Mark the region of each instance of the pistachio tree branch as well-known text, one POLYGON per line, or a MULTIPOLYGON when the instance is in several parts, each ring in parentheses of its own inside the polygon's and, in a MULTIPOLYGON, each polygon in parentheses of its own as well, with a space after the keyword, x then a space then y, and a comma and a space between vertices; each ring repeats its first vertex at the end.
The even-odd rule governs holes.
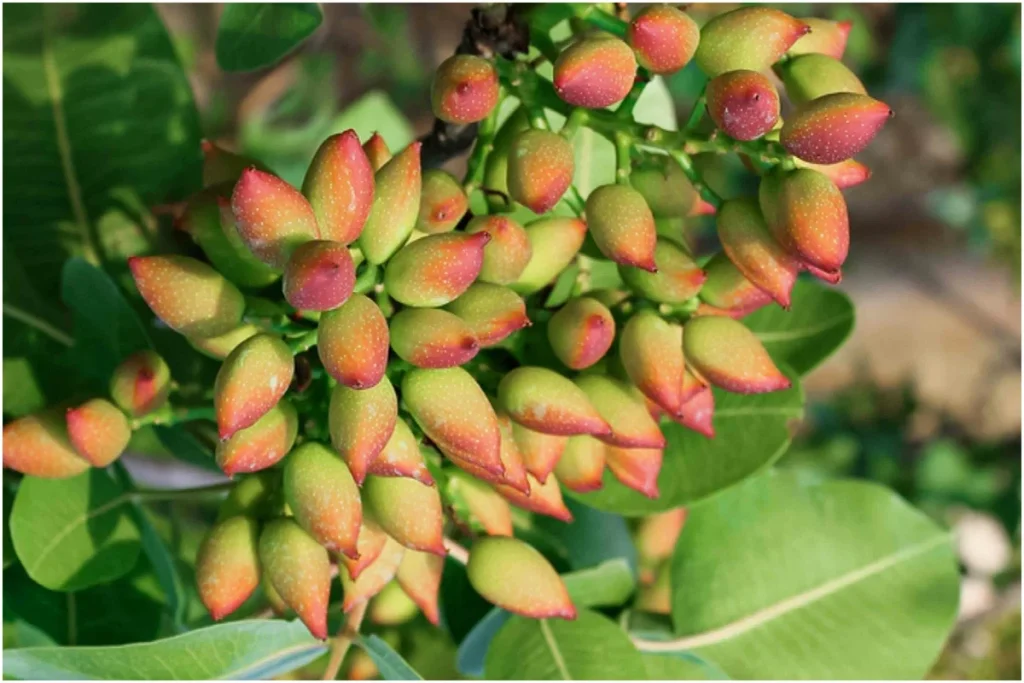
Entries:
POLYGON ((355 638, 357 638, 368 607, 368 601, 364 601, 354 607, 342 624, 331 645, 331 651, 328 663, 321 680, 335 680, 343 663, 345 657, 355 638))

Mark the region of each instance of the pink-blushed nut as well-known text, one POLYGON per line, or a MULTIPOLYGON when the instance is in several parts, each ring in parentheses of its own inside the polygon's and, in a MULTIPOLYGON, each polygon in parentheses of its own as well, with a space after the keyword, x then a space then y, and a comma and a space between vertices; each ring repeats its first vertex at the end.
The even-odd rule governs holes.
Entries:
POLYGON ((791 382, 775 365, 761 343, 751 331, 741 323, 728 317, 714 316, 693 317, 685 326, 683 344, 687 360, 701 376, 716 386, 735 393, 748 394, 778 391, 791 387, 791 382))
POLYGON ((631 170, 630 183, 643 197, 656 219, 684 218, 689 214, 698 198, 698 194, 678 163, 668 155, 652 155, 631 170))
POLYGON ((637 68, 637 62, 633 51, 624 41, 607 34, 597 34, 580 39, 562 51, 554 63, 553 82, 555 90, 559 97, 570 105, 596 109, 607 107, 622 101, 632 88, 637 68))
POLYGON ((358 244, 368 262, 378 265, 384 263, 406 242, 416 223, 419 212, 422 184, 422 174, 420 162, 421 142, 414 142, 396 155, 377 171, 375 177, 375 192, 372 208, 358 239, 358 244))
POLYGON ((826 176, 841 190, 856 186, 870 179, 872 174, 870 168, 854 159, 850 159, 834 164, 821 165, 809 163, 796 158, 796 164, 798 168, 806 168, 818 171, 826 176))
POLYGON ((850 93, 836 93, 813 100, 798 108, 794 115, 786 120, 780 135, 780 142, 789 153, 805 161, 820 164, 835 164, 851 158, 863 150, 893 115, 893 111, 884 103, 865 95, 850 93))
POLYGON ((573 516, 564 503, 556 475, 551 473, 543 485, 528 473, 527 478, 530 489, 529 493, 525 494, 511 487, 503 485, 496 485, 495 490, 508 501, 517 507, 539 514, 546 515, 567 523, 573 521, 573 516))
POLYGON ((231 199, 231 206, 235 219, 237 232, 251 252, 263 262, 275 268, 283 268, 292 252, 297 246, 311 239, 319 239, 321 235, 314 210, 303 194, 283 180, 271 174, 252 168, 246 168, 234 189, 231 199))
POLYGON ((687 516, 687 508, 675 508, 643 518, 635 531, 634 537, 639 563, 640 583, 649 584, 654 580, 657 567, 671 558, 677 541, 682 530, 687 516))
POLYGON ((514 421, 533 430, 549 434, 570 436, 579 434, 606 435, 611 433, 611 428, 592 404, 585 393, 569 379, 547 368, 526 366, 521 366, 507 373, 498 384, 498 400, 514 421))
POLYGON ((656 272, 655 253, 657 231, 654 218, 642 195, 631 187, 616 184, 598 187, 587 197, 585 209, 590 232, 598 248, 605 257, 622 265, 641 268, 650 272, 656 272))
POLYGON ((374 191, 374 170, 353 129, 329 137, 321 144, 309 166, 302 187, 302 192, 308 199, 318 224, 321 238, 347 245, 357 239, 369 215, 373 203, 374 191))
POLYGON ((620 360, 630 380, 643 394, 666 412, 673 413, 678 411, 682 403, 682 384, 685 365, 682 348, 682 327, 663 319, 652 310, 641 310, 634 314, 627 322, 623 329, 619 344, 620 360))
POLYGON ((362 520, 362 506, 358 487, 347 465, 327 447, 317 442, 307 441, 293 451, 285 462, 283 481, 285 499, 299 525, 322 546, 334 553, 341 553, 351 558, 358 558, 357 541, 362 520))
POLYGON ((578 218, 555 217, 538 219, 525 227, 532 249, 532 256, 525 269, 511 288, 520 294, 527 295, 537 292, 555 279, 574 259, 582 246, 587 233, 587 224, 578 218))
POLYGON ((827 95, 844 92, 867 95, 867 91, 858 77, 837 58, 819 54, 805 54, 776 65, 775 70, 784 83, 788 97, 793 104, 798 106, 827 95))
POLYGON ((370 388, 359 390, 339 384, 332 390, 328 413, 328 424, 332 445, 347 465, 357 483, 361 485, 367 473, 393 436, 398 420, 398 404, 395 389, 385 375, 377 384, 370 388))
POLYGON ((169 395, 172 381, 169 367, 162 357, 152 350, 145 350, 133 354, 124 359, 115 370, 110 380, 110 393, 115 403, 131 417, 140 417, 160 408, 165 404, 169 395))
POLYGON ((355 267, 348 248, 338 241, 312 240, 301 245, 294 250, 285 267, 283 286, 284 295, 289 304, 298 310, 325 311, 339 307, 350 297, 355 283, 355 267))
POLYGON ((780 100, 775 87, 769 79, 759 72, 747 70, 736 70, 721 74, 711 79, 707 85, 706 92, 707 110, 715 125, 727 135, 737 140, 746 141, 757 139, 772 129, 778 120, 780 113, 780 100))
POLYGON ((218 336, 238 326, 245 308, 244 297, 237 287, 208 265, 189 257, 174 255, 134 257, 128 258, 128 264, 139 292, 151 310, 169 327, 182 334, 201 337, 218 336))
POLYGON ((408 244, 397 252, 385 267, 384 284, 390 296, 401 303, 415 307, 439 307, 451 302, 464 293, 477 278, 483 265, 484 249, 491 238, 487 232, 472 234, 450 233, 428 236, 408 244))
POLYGON ((437 234, 451 231, 455 228, 468 210, 469 200, 458 181, 449 173, 440 169, 431 169, 422 172, 422 185, 419 211, 415 229, 426 234, 437 234))
POLYGON ((439 615, 438 596, 445 562, 443 558, 428 553, 406 550, 396 575, 396 579, 401 588, 416 604, 431 623, 435 625, 439 624, 439 615))
POLYGON ((234 184, 246 168, 254 166, 266 170, 258 161, 229 151, 209 140, 205 139, 200 142, 204 159, 203 170, 203 186, 208 187, 225 183, 234 184))
POLYGON ((349 656, 350 660, 345 671, 345 679, 353 681, 368 681, 378 679, 381 677, 380 671, 371 657, 364 650, 358 649, 354 649, 349 656))
MULTIPOLYGON (((703 303, 717 311, 735 318, 742 317, 772 302, 772 296, 756 286, 744 277, 740 270, 732 263, 724 252, 719 252, 706 263, 704 268, 707 278, 702 287, 699 295, 703 303)), ((699 308, 702 313, 710 313, 699 308)))
POLYGON ((463 365, 477 355, 480 347, 478 340, 470 327, 461 318, 445 310, 429 308, 405 308, 392 317, 390 325, 390 346, 400 358, 418 367, 425 368, 445 368, 463 365))
POLYGON ((546 434, 532 430, 517 423, 513 422, 513 434, 527 472, 535 477, 542 484, 546 482, 548 476, 554 469, 566 446, 567 442, 570 437, 546 434))
POLYGON ((714 215, 717 211, 716 207, 698 195, 695 200, 695 202, 688 215, 691 217, 696 217, 710 215, 714 215))
POLYGON ((240 343, 261 332, 260 328, 252 324, 244 323, 230 331, 215 337, 186 337, 189 344, 198 351, 211 358, 222 360, 228 356, 240 343))
POLYGON ((835 21, 812 17, 799 19, 810 27, 810 32, 798 39, 789 50, 788 54, 794 57, 800 55, 814 53, 826 55, 837 59, 841 59, 845 51, 849 34, 853 23, 847 20, 835 21))
POLYGON ((576 379, 576 384, 585 394, 588 399, 611 428, 611 433, 596 437, 607 444, 630 448, 664 448, 666 441, 656 421, 652 419, 643 402, 636 399, 629 389, 629 385, 616 379, 603 375, 582 375, 576 379))
POLYGON ((570 490, 579 493, 585 493, 599 490, 603 485, 603 474, 605 466, 605 444, 590 435, 570 436, 563 452, 554 469, 554 473, 560 483, 570 490))
POLYGON ((756 200, 751 198, 742 198, 727 201, 723 204, 717 216, 717 230, 724 252, 745 278, 767 293, 784 308, 789 309, 792 289, 799 271, 799 262, 790 255, 773 239, 756 200))
POLYGON ((608 468, 619 482, 651 499, 655 499, 659 497, 658 479, 663 461, 663 451, 659 448, 626 448, 608 445, 606 449, 606 461, 608 468))
POLYGON ((483 261, 479 275, 480 281, 503 285, 514 283, 522 273, 532 256, 532 248, 526 231, 519 223, 505 216, 497 215, 477 216, 466 226, 466 232, 470 234, 485 232, 490 235, 490 240, 484 248, 483 261))
POLYGON ((399 418, 396 422, 391 437, 377 457, 369 462, 369 474, 380 476, 408 477, 428 486, 432 486, 435 482, 428 468, 420 448, 419 442, 406 422, 399 418))
POLYGON ((107 400, 97 398, 88 401, 75 408, 68 409, 66 415, 68 437, 76 452, 94 467, 105 467, 117 459, 124 451, 131 437, 131 428, 123 411, 107 400))
POLYGON ((801 262, 821 271, 838 272, 847 258, 850 241, 848 212, 844 197, 836 185, 823 174, 810 169, 799 169, 792 171, 775 171, 763 177, 759 188, 759 206, 776 241, 801 262))
POLYGON ((298 416, 293 406, 287 400, 283 399, 252 425, 236 432, 227 440, 219 442, 216 449, 216 463, 228 476, 264 470, 273 466, 288 454, 296 439, 298 428, 298 416))
POLYGON ((446 553, 442 536, 444 521, 441 499, 437 488, 406 477, 388 477, 368 476, 363 485, 363 499, 367 508, 384 531, 406 548, 432 553, 443 557, 446 553))
POLYGON ((634 51, 638 64, 654 74, 671 74, 685 67, 695 55, 700 39, 700 31, 695 21, 684 12, 670 5, 652 5, 641 11, 627 26, 626 40, 634 51))
POLYGON ((513 138, 508 155, 507 174, 508 191, 512 198, 538 215, 545 213, 554 207, 572 184, 575 168, 574 151, 571 143, 564 137, 551 131, 531 129, 519 133, 513 138))
POLYGON ((462 522, 472 526, 479 525, 485 533, 494 536, 513 536, 513 528, 511 510, 508 501, 490 486, 468 474, 456 471, 449 476, 447 493, 456 501, 453 507, 456 515, 462 522))
POLYGON ((661 303, 675 304, 682 303, 697 295, 706 277, 700 266, 681 248, 670 240, 662 237, 657 239, 654 254, 656 272, 650 272, 641 268, 620 266, 619 271, 621 276, 630 289, 653 301, 661 303))
POLYGON ((714 397, 711 388, 703 385, 695 395, 683 404, 678 415, 669 415, 672 420, 685 427, 699 433, 708 438, 713 438, 715 434, 713 423, 714 409, 714 397))
POLYGON ((326 371, 341 384, 354 389, 367 389, 377 385, 385 373, 389 348, 389 331, 387 321, 380 309, 371 299, 362 294, 354 294, 340 307, 322 314, 318 326, 318 353, 326 371))
POLYGON ((234 349, 224 361, 216 377, 214 388, 214 408, 220 439, 227 439, 240 430, 252 425, 276 405, 288 389, 294 375, 294 361, 291 351, 281 339, 268 334, 261 334, 250 338, 234 349))
POLYGON ((44 478, 66 478, 80 474, 90 467, 90 463, 76 452, 68 437, 66 424, 61 415, 49 412, 40 412, 11 421, 3 427, 2 450, 3 466, 26 475, 44 478))
POLYGON ((445 306, 446 310, 459 317, 471 330, 481 348, 496 345, 515 332, 531 324, 527 315, 525 301, 510 288, 485 282, 478 282, 473 284, 459 297, 445 306))
POLYGON ((800 38, 812 30, 807 24, 779 10, 763 6, 739 8, 716 16, 702 27, 700 43, 695 55, 695 61, 702 71, 711 78, 726 72, 742 69, 762 72, 776 62, 800 38))
POLYGON ((548 323, 547 336, 555 355, 569 368, 579 370, 589 367, 604 357, 614 340, 616 327, 614 319, 608 308, 594 298, 586 297, 579 297, 570 300, 552 316, 548 323))
POLYGON ((293 518, 279 518, 265 523, 259 541, 259 557, 262 571, 285 604, 296 613, 314 637, 323 640, 327 639, 327 611, 330 594, 331 564, 328 551, 300 527, 293 518))
POLYGON ((343 565, 349 577, 353 580, 357 580, 364 569, 370 566, 381 554, 390 537, 384 531, 373 519, 368 511, 364 509, 362 524, 359 531, 356 549, 359 556, 354 559, 344 555, 339 555, 338 560, 343 565))
MULTIPOLYGON (((383 587, 371 600, 368 607, 367 616, 371 623, 382 626, 398 626, 406 623, 413 619, 419 612, 418 606, 414 602, 399 585, 396 580, 392 580, 383 587)), ((343 587, 346 583, 344 576, 342 578, 343 587)))
POLYGON ((369 161, 374 172, 379 171, 392 158, 392 154, 386 142, 380 134, 375 132, 371 136, 363 145, 363 149, 366 154, 369 161))
POLYGON ((507 486, 524 495, 529 495, 530 487, 527 477, 527 473, 512 432, 512 422, 506 414, 498 412, 498 420, 501 433, 501 446, 500 454, 503 471, 500 475, 496 475, 474 464, 454 458, 452 460, 458 467, 477 478, 495 485, 507 486))
POLYGON ((439 119, 448 123, 464 125, 477 122, 486 118, 497 105, 499 94, 499 84, 498 73, 491 61, 478 56, 466 54, 456 54, 442 62, 435 73, 431 88, 431 102, 434 115, 439 119))
POLYGON ((547 559, 531 546, 519 539, 503 537, 489 537, 476 540, 470 550, 467 572, 470 583, 477 592, 490 602, 513 613, 532 618, 558 618, 572 620, 576 618, 577 612, 569 596, 567 588, 547 559))
POLYGON ((504 470, 501 459, 501 433, 496 414, 488 398, 472 376, 462 368, 450 368, 441 370, 414 369, 406 373, 402 382, 402 399, 409 412, 426 435, 449 458, 474 464, 495 475, 502 475, 504 470))
POLYGON ((353 579, 345 572, 339 572, 340 581, 343 588, 343 596, 342 611, 346 613, 377 595, 393 580, 407 550, 392 537, 386 537, 384 546, 379 554, 362 572, 357 579, 353 579))
POLYGON ((226 519, 213 526, 204 538, 197 555, 195 569, 197 586, 200 599, 214 620, 218 621, 233 612, 244 603, 260 584, 261 575, 258 546, 259 542, 259 524, 255 519, 239 514, 226 519))

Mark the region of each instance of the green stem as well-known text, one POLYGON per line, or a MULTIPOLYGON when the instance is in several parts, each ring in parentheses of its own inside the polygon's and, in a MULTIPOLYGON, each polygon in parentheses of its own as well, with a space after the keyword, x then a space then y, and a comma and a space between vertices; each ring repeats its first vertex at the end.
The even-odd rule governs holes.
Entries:
POLYGON ((693 107, 686 123, 682 131, 685 135, 694 132, 704 116, 706 103, 706 85, 702 89, 693 107))
POLYGON ((576 5, 576 16, 594 27, 612 34, 621 38, 625 37, 628 25, 626 22, 600 9, 596 6, 591 4, 576 5))
POLYGON ((722 198, 709 187, 704 181, 702 175, 694 168, 691 157, 681 150, 672 150, 669 153, 681 167, 693 186, 698 191, 702 198, 718 210, 721 206, 723 202, 722 198))
POLYGON ((128 493, 127 497, 138 502, 170 501, 193 500, 227 493, 234 486, 234 482, 226 482, 197 488, 164 490, 158 489, 140 489, 128 493))
POLYGON ((647 85, 650 83, 650 77, 645 70, 641 69, 633 86, 627 96, 620 104, 615 111, 615 116, 620 119, 631 120, 637 103, 647 85))
POLYGON ((625 134, 617 134, 614 140, 616 159, 616 183, 621 184, 628 185, 631 169, 631 153, 633 142, 631 138, 625 134))
POLYGON ((464 189, 467 195, 483 184, 487 160, 494 148, 494 142, 498 127, 498 114, 506 94, 503 88, 499 95, 498 102, 489 115, 480 123, 476 142, 467 164, 467 170, 464 180, 464 189))
POLYGON ((379 274, 379 266, 373 264, 367 263, 365 268, 357 277, 352 291, 356 293, 365 294, 372 290, 377 283, 377 279, 379 274))
POLYGON ((589 111, 581 107, 575 107, 571 112, 562 128, 559 132, 563 137, 570 140, 573 138, 580 127, 585 126, 589 118, 589 111))
POLYGON ((165 406, 153 412, 131 421, 131 429, 135 430, 148 425, 171 425, 200 420, 215 420, 215 415, 213 405, 198 406, 176 407, 166 404, 165 406))
POLYGON ((300 336, 287 339, 286 341, 294 356, 306 351, 316 345, 318 340, 318 330, 312 330, 300 336))
POLYGON ((578 190, 575 186, 570 186, 563 197, 561 201, 565 203, 574 213, 580 216, 584 213, 585 207, 585 201, 580 194, 578 190))

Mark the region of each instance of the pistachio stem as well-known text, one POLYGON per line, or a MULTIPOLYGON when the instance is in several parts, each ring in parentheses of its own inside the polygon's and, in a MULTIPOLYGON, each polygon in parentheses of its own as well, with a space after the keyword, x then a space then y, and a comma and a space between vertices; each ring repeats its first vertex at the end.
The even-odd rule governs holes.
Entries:
POLYGON ((487 159, 494 148, 494 140, 498 127, 497 123, 500 109, 507 91, 503 88, 499 92, 498 102, 487 117, 481 122, 479 126, 477 139, 467 164, 467 170, 464 181, 464 189, 467 195, 482 185, 487 159))
POLYGON ((148 425, 171 425, 200 420, 213 420, 215 416, 213 405, 193 406, 181 406, 175 407, 168 403, 164 406, 150 413, 134 419, 130 423, 131 429, 135 430, 148 425))
POLYGON ((357 638, 368 607, 368 601, 364 601, 353 608, 339 630, 332 643, 331 652, 328 663, 321 680, 335 680, 343 663, 345 657, 355 638, 357 638))
POLYGON ((469 557, 469 553, 466 548, 452 539, 444 536, 443 541, 444 547, 452 559, 464 565, 468 563, 469 557))

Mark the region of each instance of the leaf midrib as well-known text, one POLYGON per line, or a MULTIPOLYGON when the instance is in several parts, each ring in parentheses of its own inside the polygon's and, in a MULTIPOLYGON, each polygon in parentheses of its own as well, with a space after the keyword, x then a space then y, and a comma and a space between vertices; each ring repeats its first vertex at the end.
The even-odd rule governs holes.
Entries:
POLYGON ((540 619, 540 629, 557 668, 563 680, 573 680, 569 672, 565 661, 554 635, 550 630, 550 626, 547 619, 540 619))
POLYGON ((806 338, 813 336, 837 326, 853 317, 852 313, 845 313, 834 317, 814 325, 795 330, 755 332, 755 334, 762 343, 768 344, 789 341, 806 338))
POLYGON ((30 576, 35 572, 61 542, 74 530, 87 523, 94 518, 106 513, 127 502, 131 499, 130 494, 121 494, 105 504, 90 510, 85 514, 73 518, 60 532, 53 536, 50 542, 42 551, 31 565, 26 565, 26 569, 30 576))

